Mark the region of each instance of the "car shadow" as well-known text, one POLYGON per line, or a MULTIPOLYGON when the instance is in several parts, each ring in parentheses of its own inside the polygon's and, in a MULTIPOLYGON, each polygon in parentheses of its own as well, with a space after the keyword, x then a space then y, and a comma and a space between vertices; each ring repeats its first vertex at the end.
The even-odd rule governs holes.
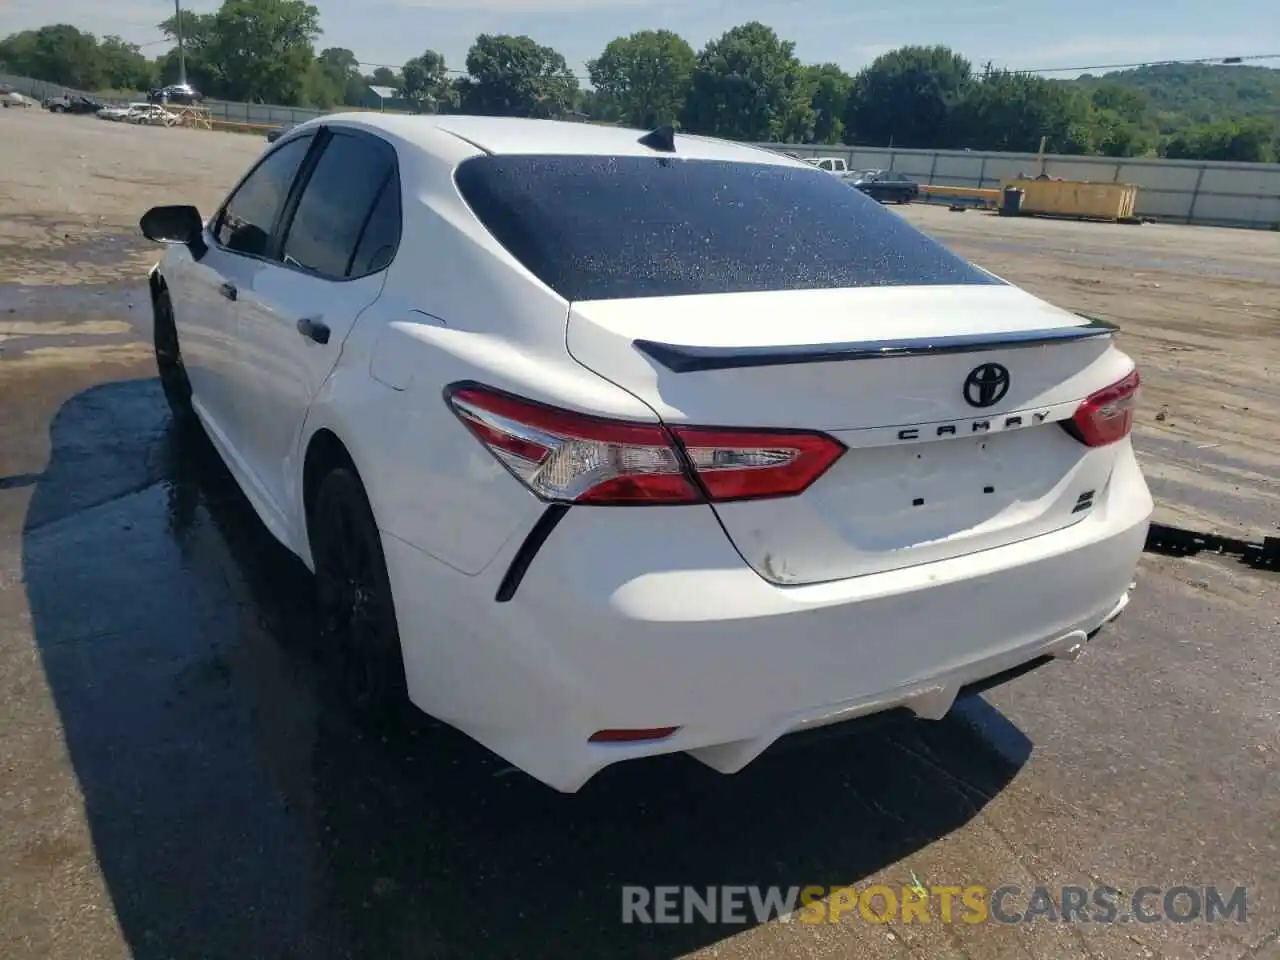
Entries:
POLYGON ((203 436, 173 429, 157 381, 139 380, 97 386, 67 400, 52 422, 49 467, 37 478, 22 537, 25 574, 36 639, 84 800, 95 849, 124 936, 136 958, 207 957, 669 957, 712 944, 744 929, 745 924, 622 924, 623 885, 827 885, 855 883, 965 824, 1014 777, 1031 752, 1028 740, 982 699, 967 700, 942 722, 896 724, 768 753, 737 776, 721 776, 682 756, 607 769, 575 796, 556 795, 455 732, 424 717, 391 737, 366 734, 340 709, 313 641, 309 573, 264 530, 203 436))

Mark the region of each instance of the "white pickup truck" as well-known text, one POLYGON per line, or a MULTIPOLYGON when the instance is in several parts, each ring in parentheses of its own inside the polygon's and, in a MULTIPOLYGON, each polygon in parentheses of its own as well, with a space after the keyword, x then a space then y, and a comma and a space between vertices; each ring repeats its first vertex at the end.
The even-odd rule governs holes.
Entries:
POLYGON ((824 157, 820 158, 806 158, 806 162, 819 168, 835 174, 844 174, 850 172, 845 160, 841 158, 824 157))

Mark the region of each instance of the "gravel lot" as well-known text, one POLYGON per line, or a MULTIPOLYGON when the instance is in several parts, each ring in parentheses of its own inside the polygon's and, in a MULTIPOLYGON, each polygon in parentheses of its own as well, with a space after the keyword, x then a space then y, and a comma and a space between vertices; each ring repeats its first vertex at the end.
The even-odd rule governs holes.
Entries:
MULTIPOLYGON (((1225 556, 1145 557, 1131 609, 1077 664, 1052 666, 960 706, 946 719, 861 733, 771 755, 731 778, 679 757, 609 770, 572 799, 550 794, 450 731, 427 721, 391 741, 369 742, 345 721, 315 660, 306 573, 272 542, 207 448, 174 437, 135 318, 147 305, 141 276, 156 254, 136 238, 136 220, 147 205, 184 200, 208 211, 265 145, 259 137, 131 127, 28 110, 0 115, 0 958, 673 957, 1205 958, 1278 960, 1280 943, 1280 576, 1225 556), (622 884, 853 884, 1002 886, 1247 886, 1244 923, 877 925, 850 914, 839 924, 622 926, 622 884)), ((1280 523, 1280 235, 1197 228, 1079 224, 910 207, 902 214, 970 258, 1058 304, 1118 321, 1147 382, 1138 442, 1165 523, 1259 539, 1280 523)))

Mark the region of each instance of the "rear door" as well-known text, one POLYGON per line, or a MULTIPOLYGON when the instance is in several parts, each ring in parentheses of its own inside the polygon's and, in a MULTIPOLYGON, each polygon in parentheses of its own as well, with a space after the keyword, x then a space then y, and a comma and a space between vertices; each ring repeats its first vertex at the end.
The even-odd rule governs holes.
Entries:
POLYGON ((571 302, 565 343, 577 361, 643 400, 668 424, 769 432, 821 432, 837 439, 847 450, 798 496, 713 503, 725 531, 746 561, 772 582, 794 584, 839 579, 943 559, 1041 535, 1080 521, 1110 475, 1117 447, 1088 447, 1062 428, 1085 397, 1125 376, 1133 364, 1110 344, 1110 330, 1045 303, 964 261, 874 201, 818 171, 772 165, 614 158, 608 160, 495 157, 470 160, 458 170, 458 185, 484 223, 529 270, 571 302))
POLYGON ((241 295, 236 355, 238 421, 243 425, 243 452, 268 497, 280 508, 293 501, 294 456, 308 407, 338 360, 346 339, 361 313, 377 300, 400 237, 400 187, 394 148, 373 134, 340 128, 323 131, 316 155, 310 160, 284 218, 271 262, 254 271, 241 295))

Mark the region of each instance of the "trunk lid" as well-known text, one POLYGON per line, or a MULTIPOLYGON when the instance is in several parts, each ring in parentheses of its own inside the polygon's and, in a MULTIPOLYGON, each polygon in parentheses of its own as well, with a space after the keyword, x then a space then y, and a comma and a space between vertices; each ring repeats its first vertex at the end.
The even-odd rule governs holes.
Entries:
POLYGON ((1117 445, 1090 449, 1061 428, 1085 396, 1123 377, 1133 364, 1113 346, 1108 331, 1010 286, 995 284, 781 291, 579 302, 570 309, 566 345, 578 362, 639 397, 668 424, 813 430, 831 434, 849 449, 828 471, 797 497, 714 504, 726 533, 747 562, 772 583, 797 584, 840 579, 945 559, 1048 533, 1084 519, 1110 477, 1117 445))

